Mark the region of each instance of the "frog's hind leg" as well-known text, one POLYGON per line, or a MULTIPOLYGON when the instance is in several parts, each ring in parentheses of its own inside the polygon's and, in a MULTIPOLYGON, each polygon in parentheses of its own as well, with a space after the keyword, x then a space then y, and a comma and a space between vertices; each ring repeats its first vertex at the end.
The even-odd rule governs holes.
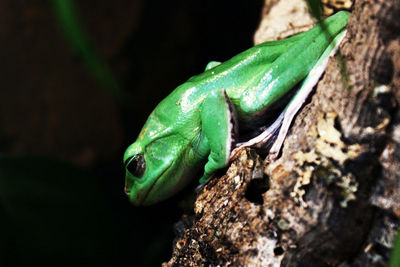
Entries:
POLYGON ((281 128, 278 136, 271 148, 269 152, 268 158, 271 160, 275 160, 277 158, 284 141, 294 117, 303 105, 317 83, 325 71, 330 57, 334 56, 341 42, 345 36, 346 32, 345 30, 337 36, 327 48, 316 64, 311 70, 303 82, 300 88, 287 107, 284 112, 285 114, 283 119, 281 128))
POLYGON ((316 85, 326 69, 329 58, 335 54, 341 42, 345 35, 346 31, 344 31, 338 35, 328 47, 304 80, 302 84, 288 105, 271 126, 258 136, 244 143, 238 144, 236 148, 232 152, 230 156, 231 160, 236 157, 239 150, 245 147, 252 147, 250 146, 260 147, 268 144, 278 131, 280 131, 269 151, 268 159, 272 161, 278 157, 279 153, 294 117, 307 99, 315 85, 316 85))

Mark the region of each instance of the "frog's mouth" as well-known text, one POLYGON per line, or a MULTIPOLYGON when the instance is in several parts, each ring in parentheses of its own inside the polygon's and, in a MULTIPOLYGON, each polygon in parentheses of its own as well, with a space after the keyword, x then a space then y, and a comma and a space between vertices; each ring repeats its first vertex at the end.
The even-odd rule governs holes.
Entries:
POLYGON ((133 185, 136 182, 132 179, 126 179, 125 184, 125 189, 124 187, 125 194, 129 197, 131 202, 135 205, 140 206, 145 205, 149 205, 153 204, 158 201, 152 201, 149 203, 145 203, 149 195, 154 188, 154 187, 159 181, 162 176, 169 170, 172 165, 172 161, 157 177, 154 181, 148 188, 147 190, 144 190, 148 187, 144 187, 137 191, 137 192, 133 198, 131 198, 131 189, 133 185))
MULTIPOLYGON (((143 204, 147 198, 150 193, 153 189, 156 184, 165 173, 169 170, 172 165, 172 161, 163 171, 152 184, 145 194, 143 198, 141 200, 139 205, 143 205, 143 204)), ((152 204, 155 202, 151 202, 151 203, 146 204, 149 205, 147 204, 152 204)))

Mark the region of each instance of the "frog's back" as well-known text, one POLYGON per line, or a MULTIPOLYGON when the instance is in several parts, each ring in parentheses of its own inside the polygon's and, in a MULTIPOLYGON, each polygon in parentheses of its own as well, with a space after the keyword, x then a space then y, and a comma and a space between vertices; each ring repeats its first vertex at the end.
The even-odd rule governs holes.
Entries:
POLYGON ((171 108, 172 102, 176 104, 178 113, 185 114, 193 109, 198 109, 206 96, 213 90, 225 90, 229 98, 239 112, 239 116, 241 115, 240 104, 240 99, 246 91, 251 91, 256 84, 264 77, 266 72, 274 61, 281 55, 283 51, 289 49, 295 39, 301 38, 302 34, 283 40, 264 43, 253 47, 212 68, 190 78, 183 84, 175 89, 160 105, 160 110, 167 110, 171 108))
POLYGON ((281 99, 284 95, 306 76, 334 37, 345 28, 350 13, 344 12, 340 12, 328 18, 312 29, 283 40, 262 43, 243 52, 223 63, 207 70, 200 74, 192 77, 184 84, 176 89, 178 97, 182 96, 183 102, 198 105, 210 91, 224 89, 238 112, 239 118, 247 118, 266 110, 269 106, 281 99))
POLYGON ((167 124, 182 123, 197 116, 204 100, 211 91, 218 90, 225 90, 230 100, 236 108, 240 119, 247 119, 265 111, 269 106, 276 102, 306 76, 333 37, 345 27, 348 13, 340 13, 325 20, 325 27, 317 26, 311 30, 283 40, 263 43, 253 47, 241 53, 221 64, 209 69, 202 73, 192 77, 186 82, 177 88, 157 106, 154 115, 167 124))

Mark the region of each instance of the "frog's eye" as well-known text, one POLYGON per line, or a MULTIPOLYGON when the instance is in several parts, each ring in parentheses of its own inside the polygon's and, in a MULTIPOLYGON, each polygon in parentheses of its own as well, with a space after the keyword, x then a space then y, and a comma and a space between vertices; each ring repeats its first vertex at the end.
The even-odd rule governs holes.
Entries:
POLYGON ((137 154, 137 155, 130 157, 125 161, 125 166, 126 170, 134 176, 140 178, 142 177, 145 171, 146 167, 145 158, 144 160, 143 154, 137 154))

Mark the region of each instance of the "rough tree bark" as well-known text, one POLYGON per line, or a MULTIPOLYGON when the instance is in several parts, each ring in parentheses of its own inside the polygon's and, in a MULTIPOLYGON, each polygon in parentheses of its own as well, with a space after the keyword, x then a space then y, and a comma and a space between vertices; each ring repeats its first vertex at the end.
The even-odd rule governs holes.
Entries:
POLYGON ((175 244, 171 260, 162 266, 382 266, 386 266, 390 255, 394 235, 399 224, 400 212, 400 116, 398 104, 400 100, 400 2, 396 0, 379 0, 375 1, 359 0, 355 4, 348 26, 348 32, 337 56, 329 62, 326 72, 310 101, 298 115, 285 142, 281 157, 274 163, 264 162, 255 150, 244 150, 228 169, 226 175, 212 179, 199 194, 194 208, 195 214, 192 225, 175 244))

